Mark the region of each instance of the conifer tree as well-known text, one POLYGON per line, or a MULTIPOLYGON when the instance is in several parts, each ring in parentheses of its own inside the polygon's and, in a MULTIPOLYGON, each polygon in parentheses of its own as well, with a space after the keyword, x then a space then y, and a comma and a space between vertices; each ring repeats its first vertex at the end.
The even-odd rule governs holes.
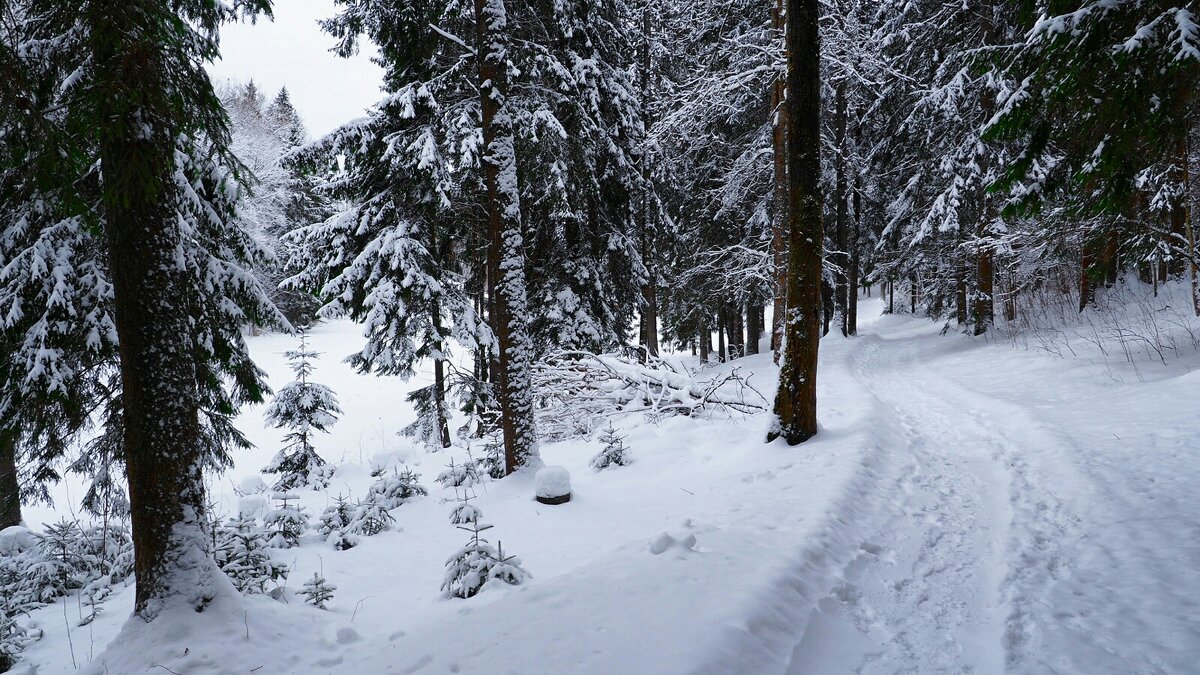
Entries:
POLYGON ((273 427, 290 429, 284 438, 284 446, 262 471, 280 476, 272 489, 286 491, 309 485, 320 488, 329 484, 326 462, 315 450, 312 437, 317 432, 327 433, 341 412, 334 392, 327 386, 311 381, 313 362, 320 354, 307 347, 307 333, 301 331, 299 348, 285 353, 296 379, 280 389, 264 415, 266 422, 273 427))

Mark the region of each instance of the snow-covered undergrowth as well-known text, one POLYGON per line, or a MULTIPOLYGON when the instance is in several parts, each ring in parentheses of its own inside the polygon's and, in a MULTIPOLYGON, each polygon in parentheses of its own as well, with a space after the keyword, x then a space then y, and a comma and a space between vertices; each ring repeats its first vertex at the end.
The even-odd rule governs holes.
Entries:
MULTIPOLYGON (((360 330, 345 322, 317 326, 310 343, 325 354, 314 375, 336 391, 345 415, 316 448, 336 468, 327 490, 294 490, 313 525, 292 548, 270 550, 273 560, 291 567, 278 598, 226 592, 203 613, 168 614, 152 624, 128 623, 134 589, 118 582, 93 620, 81 626, 82 601, 74 591, 20 620, 44 636, 26 648, 16 672, 178 673, 617 673, 919 672, 931 667, 953 672, 1184 672, 1200 658, 1200 576, 1200 507, 1192 497, 1199 474, 1200 421, 1195 417, 1200 353, 1183 353, 1154 378, 1095 349, 1066 359, 940 332, 940 325, 909 317, 878 317, 879 303, 863 304, 861 337, 822 341, 819 436, 799 447, 763 443, 767 414, 622 415, 611 419, 627 463, 597 470, 590 463, 609 442, 602 433, 542 444, 544 461, 570 471, 572 501, 554 506, 536 503, 533 473, 476 483, 470 503, 493 528, 481 534, 530 574, 520 585, 488 584, 469 600, 445 597, 446 562, 471 536, 451 523, 462 469, 441 473, 470 459, 464 447, 430 454, 395 433, 413 420, 404 394, 429 382, 357 375, 336 358, 355 350, 360 330), (388 528, 340 550, 315 528, 339 495, 358 503, 377 480, 408 469, 429 492, 400 499, 388 528), (302 588, 316 574, 334 588, 323 610, 306 603, 302 588)), ((239 496, 280 447, 283 431, 266 428, 259 408, 246 411, 238 423, 258 446, 210 484, 215 507, 225 521, 256 500, 239 496)), ((769 353, 710 367, 717 379, 736 366, 746 385, 770 396, 776 375, 769 353)), ((252 338, 253 354, 279 388, 290 376, 281 354, 294 345, 286 335, 252 338)), ((64 485, 54 509, 30 508, 29 523, 55 522, 73 507, 80 487, 64 485)))
MULTIPOLYGON (((455 491, 432 480, 450 464, 468 459, 464 448, 430 454, 395 433, 413 420, 404 394, 428 383, 424 374, 405 384, 393 378, 359 376, 336 358, 354 351, 360 329, 346 322, 317 326, 309 340, 324 355, 314 375, 336 391, 345 414, 331 433, 317 439, 317 450, 337 468, 326 491, 294 490, 313 522, 340 495, 361 500, 375 481, 371 469, 412 469, 430 493, 392 509, 393 527, 340 552, 311 528, 294 548, 272 550, 274 559, 292 567, 279 602, 263 596, 222 596, 206 613, 164 617, 150 627, 122 626, 132 607, 133 589, 119 585, 96 620, 81 628, 73 596, 33 612, 23 623, 36 625, 45 635, 24 652, 20 665, 44 673, 71 672, 90 661, 95 672, 145 672, 158 664, 179 672, 399 672, 424 668, 429 672, 673 672, 703 669, 721 663, 782 664, 806 616, 806 599, 820 594, 854 543, 846 524, 856 523, 874 480, 880 444, 866 429, 871 406, 854 386, 846 354, 854 345, 828 343, 822 439, 799 448, 763 444, 765 415, 665 416, 650 424, 643 415, 624 415, 615 420, 631 463, 597 472, 589 463, 605 447, 598 435, 542 445, 545 463, 563 465, 571 473, 573 496, 569 503, 551 507, 535 502, 532 474, 476 484, 473 503, 494 527, 484 535, 520 557, 533 579, 518 587, 489 586, 471 600, 445 599, 440 588, 448 558, 467 538, 449 522, 455 491), (304 604, 297 592, 316 571, 337 588, 325 611, 304 604)), ((234 469, 211 481, 212 499, 223 521, 237 514, 244 480, 259 475, 281 444, 282 431, 264 427, 262 407, 246 411, 238 423, 258 447, 237 457, 234 469)), ((289 376, 282 353, 294 346, 291 337, 268 335, 250 339, 254 355, 279 389, 289 376)), ((768 396, 777 373, 768 354, 738 360, 739 375, 768 396)), ((60 489, 55 509, 30 508, 26 520, 38 524, 73 508, 79 486, 60 489)), ((733 366, 712 366, 718 376, 733 366)))

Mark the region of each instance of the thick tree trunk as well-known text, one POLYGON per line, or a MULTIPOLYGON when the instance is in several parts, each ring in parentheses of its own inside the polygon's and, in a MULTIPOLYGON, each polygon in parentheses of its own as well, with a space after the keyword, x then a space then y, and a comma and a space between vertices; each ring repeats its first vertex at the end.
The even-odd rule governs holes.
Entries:
POLYGON ((17 433, 11 430, 1 430, 0 435, 0 529, 21 524, 22 520, 20 495, 16 461, 17 439, 17 433))
POLYGON ((475 0, 475 11, 478 36, 479 74, 484 150, 483 162, 489 221, 488 263, 492 302, 491 327, 497 338, 499 370, 493 374, 500 406, 507 474, 539 461, 533 413, 531 383, 532 344, 528 333, 523 241, 514 137, 513 120, 507 104, 508 75, 507 56, 507 14, 504 0, 475 0))
POLYGON ((1187 264, 1189 272, 1194 314, 1200 318, 1200 262, 1198 258, 1196 228, 1194 220, 1200 213, 1200 207, 1197 203, 1200 199, 1197 189, 1192 183, 1191 176, 1193 172, 1191 166, 1192 158, 1190 150, 1190 137, 1191 129, 1185 129, 1183 136, 1182 150, 1183 156, 1182 166, 1183 170, 1182 181, 1185 187, 1187 203, 1184 209, 1183 221, 1187 246, 1188 259, 1187 264))
MULTIPOLYGON (((641 169, 642 191, 640 207, 642 260, 648 271, 648 280, 641 287, 642 298, 640 342, 649 356, 657 357, 659 353, 658 332, 658 312, 654 234, 652 211, 651 169, 648 143, 644 142, 641 157, 641 169)), ((642 8, 642 65, 640 79, 641 108, 645 127, 648 131, 652 122, 650 110, 650 75, 651 63, 650 40, 651 34, 649 4, 642 8)))
POLYGON ((213 560, 206 521, 195 349, 189 317, 192 288, 176 257, 181 235, 177 225, 175 175, 175 121, 168 116, 164 45, 156 43, 146 21, 173 14, 162 0, 104 0, 91 3, 88 14, 95 81, 100 87, 97 135, 103 173, 103 203, 121 368, 124 451, 128 482, 136 581, 135 613, 148 621, 172 604, 186 602, 199 611, 214 597, 222 575, 213 560))
POLYGON ((747 305, 747 333, 745 354, 758 354, 761 337, 763 308, 761 305, 752 303, 747 305))
POLYGON ((979 251, 977 255, 977 286, 974 307, 974 334, 978 336, 983 334, 991 328, 994 322, 994 252, 990 247, 984 246, 979 251))
POLYGON ((848 229, 847 176, 845 155, 847 116, 847 111, 844 82, 839 82, 835 88, 835 136, 834 140, 835 190, 835 215, 834 244, 837 249, 833 256, 833 262, 837 269, 834 279, 834 296, 836 325, 844 337, 849 335, 848 310, 849 299, 848 290, 849 257, 848 252, 848 229))
POLYGON ((789 445, 801 443, 817 433, 816 386, 820 323, 819 318, 823 251, 822 197, 820 190, 820 56, 819 25, 820 9, 818 0, 788 0, 786 17, 788 54, 788 166, 789 204, 787 306, 784 324, 785 338, 779 386, 774 405, 775 420, 767 436, 768 441, 782 436, 789 445))
POLYGON ((1080 271, 1080 286, 1079 311, 1082 312, 1094 301, 1095 291, 1091 276, 1093 272, 1094 257, 1094 245, 1085 237, 1081 248, 1080 271))
POLYGON ((701 326, 697 339, 699 347, 699 355, 702 363, 708 363, 710 360, 710 341, 711 339, 706 328, 701 326))
MULTIPOLYGON (((787 135, 789 108, 785 101, 786 85, 786 75, 782 75, 773 82, 771 90, 771 105, 774 115, 772 134, 773 164, 773 200, 772 247, 775 276, 771 341, 774 361, 778 363, 780 359, 786 309, 788 254, 787 246, 789 221, 788 217, 789 203, 787 173, 787 135)), ((776 0, 772 11, 774 27, 782 33, 785 27, 784 0, 776 0)))

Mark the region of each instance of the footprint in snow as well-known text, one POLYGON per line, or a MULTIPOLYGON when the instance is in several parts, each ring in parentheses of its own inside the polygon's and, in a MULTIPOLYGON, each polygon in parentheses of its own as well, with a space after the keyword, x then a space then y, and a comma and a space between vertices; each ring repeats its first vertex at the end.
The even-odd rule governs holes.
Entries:
POLYGON ((697 539, 694 534, 690 534, 678 539, 667 533, 663 532, 652 541, 649 548, 650 552, 654 555, 659 555, 671 549, 677 549, 683 551, 700 552, 696 547, 697 539))

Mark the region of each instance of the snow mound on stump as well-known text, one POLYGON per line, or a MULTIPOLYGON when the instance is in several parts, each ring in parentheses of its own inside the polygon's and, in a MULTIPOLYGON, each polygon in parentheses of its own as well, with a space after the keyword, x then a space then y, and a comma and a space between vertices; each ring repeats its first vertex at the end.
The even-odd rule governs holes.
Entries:
POLYGON ((563 466, 547 466, 539 469, 535 476, 535 490, 538 501, 545 503, 561 503, 569 500, 571 492, 570 477, 569 473, 563 466))

